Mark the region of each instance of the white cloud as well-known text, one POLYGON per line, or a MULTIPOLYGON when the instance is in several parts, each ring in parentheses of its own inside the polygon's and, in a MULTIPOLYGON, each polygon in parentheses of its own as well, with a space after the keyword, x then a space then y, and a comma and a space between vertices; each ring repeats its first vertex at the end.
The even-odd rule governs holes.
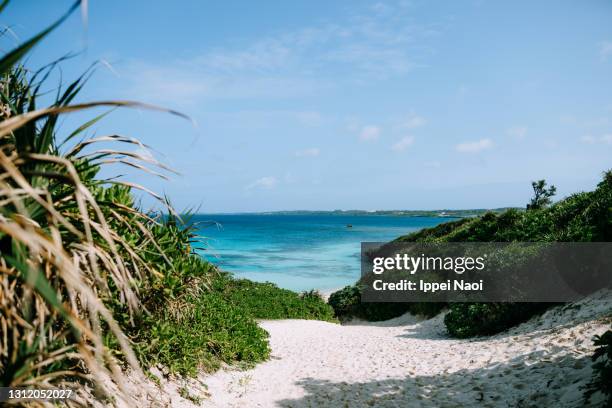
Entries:
POLYGON ((284 177, 284 179, 283 177, 284 183, 290 184, 295 183, 296 179, 291 172, 287 172, 284 177))
POLYGON ((590 135, 583 136, 581 139, 582 142, 589 144, 612 144, 612 134, 606 134, 599 137, 595 137, 590 135))
POLYGON ((362 79, 386 79, 393 76, 401 76, 407 73, 416 67, 404 50, 389 48, 380 45, 360 44, 356 43, 343 46, 328 53, 326 58, 327 62, 331 62, 337 64, 344 64, 358 68, 355 73, 362 79))
POLYGON ((298 121, 302 124, 306 126, 320 126, 323 120, 322 116, 319 112, 313 111, 302 111, 296 113, 296 117, 298 121))
POLYGON ((392 150, 396 151, 398 152, 403 151, 409 147, 414 143, 414 137, 412 136, 405 136, 392 146, 392 150))
POLYGON ((328 88, 333 85, 324 79, 293 75, 293 73, 266 74, 258 73, 238 73, 234 75, 213 71, 193 61, 165 65, 134 62, 130 63, 122 74, 130 81, 130 86, 126 90, 126 97, 174 106, 181 106, 199 104, 204 99, 231 99, 278 98, 283 98, 312 95, 317 91, 328 88))
POLYGON ((392 9, 389 5, 382 2, 378 2, 376 3, 370 7, 373 12, 379 15, 383 15, 387 13, 392 9))
POLYGON ((588 127, 602 127, 607 126, 610 122, 609 118, 605 117, 599 117, 590 119, 584 121, 583 126, 588 127))
POLYGON ((427 120, 423 117, 414 113, 415 112, 410 112, 409 114, 397 117, 394 117, 389 125, 395 135, 401 136, 407 133, 411 133, 416 129, 421 127, 427 124, 427 120))
POLYGON ((275 188, 278 183, 278 181, 276 177, 270 176, 265 176, 267 177, 262 177, 256 180, 247 186, 246 189, 250 190, 255 188, 270 189, 275 188))
POLYGON ((380 127, 369 125, 371 126, 364 126, 361 130, 359 134, 359 136, 360 140, 365 141, 372 141, 376 140, 380 137, 381 131, 380 127))
POLYGON ((606 61, 611 55, 612 57, 612 41, 605 41, 600 43, 599 54, 602 61, 606 61))
POLYGON ((413 114, 411 114, 406 120, 399 124, 398 128, 403 129, 414 129, 422 126, 426 124, 427 122, 423 117, 413 114))
POLYGON ((129 96, 150 100, 167 102, 172 104, 185 103, 195 104, 206 98, 219 98, 290 97, 311 94, 333 87, 403 76, 431 55, 432 50, 427 41, 438 33, 439 23, 414 22, 411 10, 395 5, 381 4, 374 6, 374 12, 366 7, 356 8, 339 17, 332 23, 321 23, 249 39, 230 38, 198 53, 190 56, 162 61, 130 61, 122 75, 132 82, 129 96), (334 74, 342 71, 341 78, 334 74))
POLYGON ((509 128, 506 132, 507 135, 514 138, 521 140, 524 139, 527 133, 527 127, 521 126, 514 126, 516 127, 509 128))
POLYGON ((489 149, 494 145, 491 140, 487 138, 476 141, 460 143, 461 144, 456 145, 456 151, 463 153, 476 153, 484 150, 489 149))
POLYGON ((320 148, 316 148, 312 147, 314 148, 310 148, 298 151, 295 152, 295 156, 300 157, 315 157, 319 155, 320 153, 320 148))

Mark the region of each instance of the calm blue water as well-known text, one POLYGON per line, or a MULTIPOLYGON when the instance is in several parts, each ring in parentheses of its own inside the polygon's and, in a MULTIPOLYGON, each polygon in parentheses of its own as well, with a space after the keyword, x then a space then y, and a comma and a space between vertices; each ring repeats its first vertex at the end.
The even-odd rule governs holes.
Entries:
POLYGON ((288 289, 299 291, 316 288, 324 290, 338 288, 355 282, 360 274, 359 265, 360 241, 387 241, 425 227, 430 227, 449 220, 449 218, 423 217, 315 215, 285 215, 239 214, 233 215, 196 215, 193 221, 200 222, 217 221, 220 227, 202 225, 199 229, 199 234, 207 238, 208 248, 200 253, 224 270, 232 272, 237 276, 257 281, 269 281, 288 289), (347 224, 351 224, 353 228, 347 228, 347 224))

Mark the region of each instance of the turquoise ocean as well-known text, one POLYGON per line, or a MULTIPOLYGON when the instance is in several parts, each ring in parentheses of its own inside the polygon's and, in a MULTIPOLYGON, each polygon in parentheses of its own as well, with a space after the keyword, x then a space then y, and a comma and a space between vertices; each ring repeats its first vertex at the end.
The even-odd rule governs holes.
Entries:
POLYGON ((360 276, 360 264, 359 259, 361 242, 385 242, 426 227, 431 227, 450 220, 449 218, 370 215, 354 215, 314 214, 301 215, 271 214, 199 214, 194 216, 193 221, 198 223, 198 234, 205 237, 205 249, 199 250, 200 254, 226 271, 232 272, 235 276, 263 282, 270 281, 281 287, 297 291, 313 289, 327 290, 341 287, 354 283, 360 276))

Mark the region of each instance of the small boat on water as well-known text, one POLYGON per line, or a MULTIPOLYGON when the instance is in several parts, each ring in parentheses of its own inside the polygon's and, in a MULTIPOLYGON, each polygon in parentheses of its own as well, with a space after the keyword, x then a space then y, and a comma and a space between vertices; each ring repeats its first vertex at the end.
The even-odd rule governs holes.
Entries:
POLYGON ((346 227, 348 228, 352 228, 352 224, 347 224, 346 227))

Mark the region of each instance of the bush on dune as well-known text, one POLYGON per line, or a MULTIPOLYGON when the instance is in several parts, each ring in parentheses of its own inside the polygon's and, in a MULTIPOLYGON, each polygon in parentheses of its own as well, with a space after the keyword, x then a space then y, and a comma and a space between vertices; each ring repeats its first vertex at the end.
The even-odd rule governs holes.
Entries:
POLYGON ((166 304, 165 309, 141 321, 136 350, 142 361, 148 366, 160 364, 168 369, 172 373, 194 376, 202 369, 208 372, 218 369, 221 363, 244 363, 248 365, 268 359, 270 351, 267 340, 267 334, 243 309, 226 301, 219 293, 209 292, 166 304))
POLYGON ((402 315, 408 312, 414 315, 418 315, 428 317, 433 317, 443 309, 444 305, 439 303, 412 303, 390 302, 361 302, 361 290, 358 285, 348 286, 331 294, 328 303, 332 307, 336 317, 341 321, 347 321, 353 318, 363 319, 367 321, 382 321, 391 319, 402 315))
MULTIPOLYGON (((143 315, 134 329, 129 331, 135 342, 136 353, 147 367, 160 363, 172 372, 184 375, 195 375, 200 368, 210 372, 216 370, 222 363, 241 363, 247 366, 268 359, 270 351, 267 332, 258 326, 255 319, 313 319, 334 321, 333 311, 316 292, 300 294, 280 288, 273 284, 233 278, 229 273, 221 271, 197 255, 180 256, 180 251, 174 257, 177 271, 182 271, 180 275, 170 274, 155 291, 147 296, 147 303, 152 311, 151 315, 143 315)), ((189 228, 182 228, 174 231, 183 233, 189 228)))
POLYGON ((490 335, 498 333, 525 321, 533 316, 546 310, 551 305, 544 303, 454 303, 449 305, 449 310, 445 317, 444 322, 450 334, 458 338, 465 338, 482 335, 490 335))
MULTIPOLYGON (((499 214, 489 213, 479 217, 459 220, 446 223, 398 238, 399 242, 580 242, 612 241, 612 172, 608 171, 594 191, 574 194, 548 207, 540 199, 527 212, 512 209, 499 214)), ((434 313, 445 306, 450 307, 445 322, 450 334, 459 337, 465 337, 497 333, 524 321, 541 312, 554 304, 512 303, 456 303, 448 305, 427 303, 399 303, 392 306, 387 303, 360 303, 361 292, 359 283, 335 293, 330 298, 330 303, 334 308, 337 317, 343 320, 353 316, 375 320, 382 320, 398 316, 407 311, 426 315, 434 313)), ((545 189, 545 182, 541 187, 545 189)))
POLYGON ((315 291, 305 292, 301 294, 277 287, 275 284, 267 282, 263 283, 242 279, 233 279, 228 273, 220 272, 218 277, 213 281, 213 290, 217 291, 230 303, 238 306, 255 319, 312 319, 328 321, 335 321, 333 310, 323 299, 319 293, 315 291))
MULTIPOLYGON (((509 210, 498 215, 491 213, 472 219, 464 219, 443 224, 402 237, 397 241, 410 242, 510 242, 514 241, 573 242, 608 242, 612 240, 612 171, 608 171, 594 191, 574 194, 548 207, 542 206, 543 200, 532 201, 529 211, 509 210)), ((453 303, 448 305, 416 303, 399 303, 392 306, 386 303, 360 303, 361 292, 357 283, 331 295, 330 302, 340 320, 358 317, 374 320, 385 320, 422 307, 432 308, 448 306, 449 310, 445 317, 444 323, 452 336, 462 338, 498 333, 525 321, 554 305, 550 303, 453 303)), ((585 391, 585 403, 596 393, 601 392, 606 398, 606 406, 612 406, 612 329, 595 338, 596 351, 593 356, 593 379, 585 391)))

